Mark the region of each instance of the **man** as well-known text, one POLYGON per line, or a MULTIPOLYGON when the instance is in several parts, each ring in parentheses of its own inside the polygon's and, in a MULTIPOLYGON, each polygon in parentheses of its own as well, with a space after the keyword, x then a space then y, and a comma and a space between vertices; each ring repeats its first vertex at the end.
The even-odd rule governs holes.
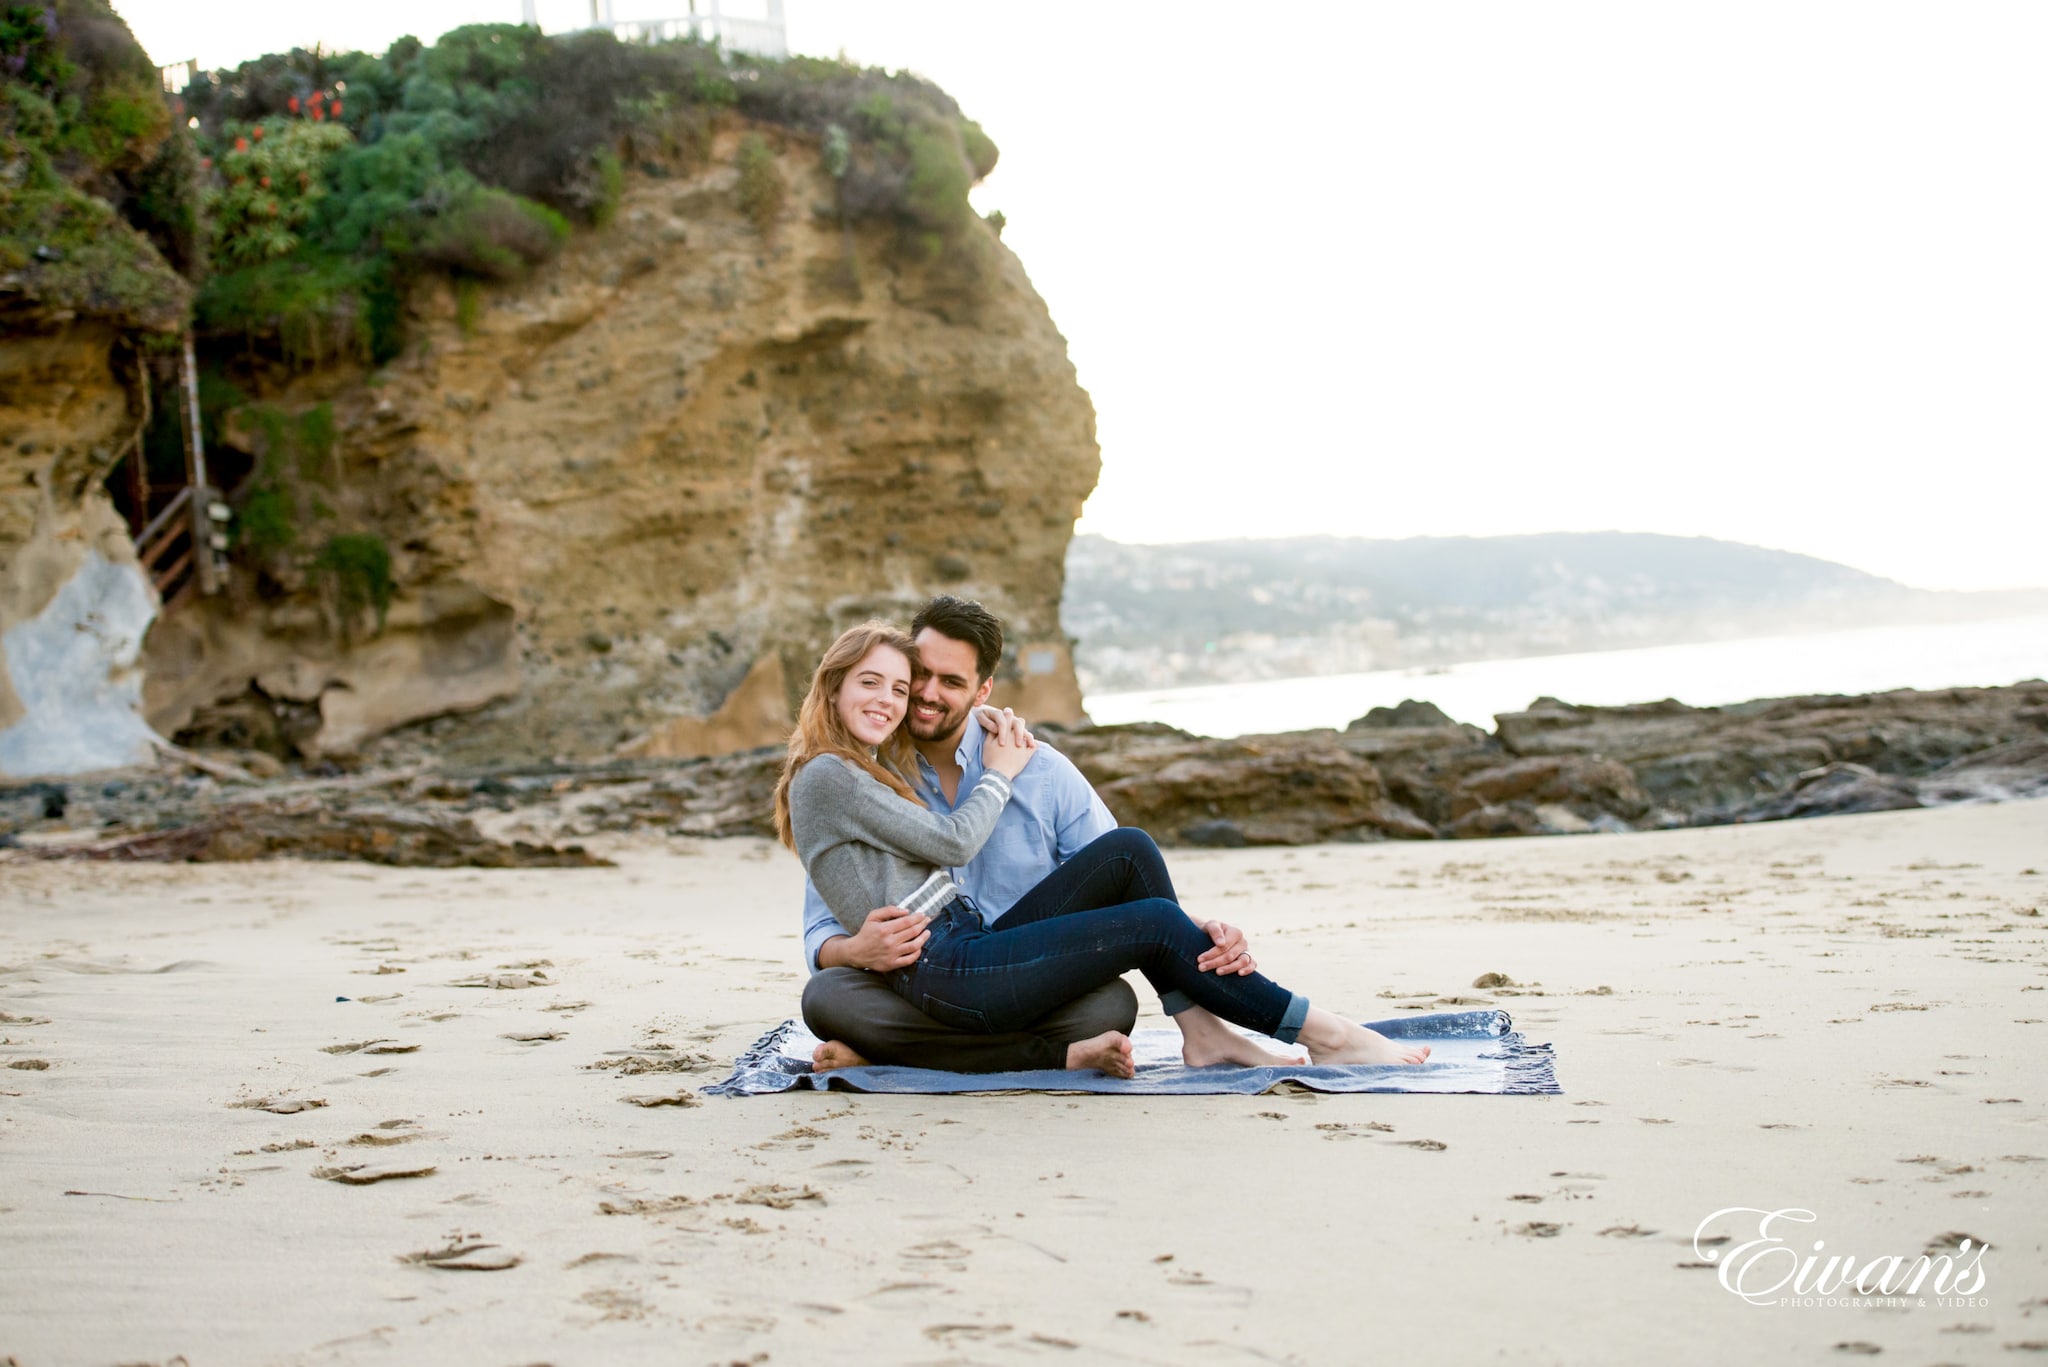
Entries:
MULTIPOLYGON (((804 909, 806 960, 813 973, 803 993, 803 1019, 823 1043, 813 1055, 820 1071, 872 1061, 965 1072, 1078 1067, 1076 1049, 1108 1032, 1128 1033, 1136 1023, 1136 995, 1122 979, 1097 987, 1017 1033, 975 1034, 940 1024, 893 992, 881 974, 916 962, 928 937, 927 918, 891 906, 872 911, 856 935, 848 935, 808 881, 804 909)), ((973 720, 973 708, 987 701, 1003 651, 1003 626, 981 604, 941 595, 924 606, 911 625, 919 653, 906 725, 916 753, 916 772, 907 776, 921 800, 936 811, 951 813, 980 777, 983 728, 973 720)), ((1058 865, 1117 824, 1105 805, 1069 760, 1041 741, 986 843, 975 858, 950 874, 991 924, 1058 865)), ((1207 972, 1250 973, 1256 968, 1239 931, 1218 921, 1204 924, 1216 946, 1198 962, 1207 972)))

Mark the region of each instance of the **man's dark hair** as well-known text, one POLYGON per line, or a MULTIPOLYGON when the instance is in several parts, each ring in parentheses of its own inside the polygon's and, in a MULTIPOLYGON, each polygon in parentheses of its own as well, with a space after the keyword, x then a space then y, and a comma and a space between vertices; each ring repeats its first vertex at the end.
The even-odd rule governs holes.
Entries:
POLYGON ((1004 638, 1002 623, 980 603, 948 595, 941 595, 931 599, 914 617, 911 628, 913 637, 928 627, 947 637, 972 645, 976 650, 978 674, 977 683, 992 678, 1002 658, 1004 638))

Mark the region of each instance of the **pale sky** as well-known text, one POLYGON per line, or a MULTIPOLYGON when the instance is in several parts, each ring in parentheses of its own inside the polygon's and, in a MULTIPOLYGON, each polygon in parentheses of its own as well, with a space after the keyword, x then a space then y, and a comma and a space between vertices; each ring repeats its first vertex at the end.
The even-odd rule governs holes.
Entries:
MULTIPOLYGON (((1322 533, 1383 537, 1615 529, 1719 537, 1816 554, 1927 588, 2048 585, 2048 81, 2048 8, 2034 3, 1457 3, 964 3, 960 0, 786 0, 794 49, 918 71, 946 87, 1001 145, 1002 163, 975 200, 1008 216, 1006 235, 1049 304, 1098 411, 1104 474, 1080 527, 1131 542, 1322 533)), ((518 0, 357 0, 334 6, 115 0, 153 57, 217 66, 313 40, 376 50, 406 31, 429 39, 462 22, 519 18, 518 0)), ((619 18, 687 11, 687 0, 617 0, 619 18)), ((544 27, 568 27, 588 3, 541 0, 544 27)), ((727 0, 727 13, 760 13, 762 0, 727 0)))

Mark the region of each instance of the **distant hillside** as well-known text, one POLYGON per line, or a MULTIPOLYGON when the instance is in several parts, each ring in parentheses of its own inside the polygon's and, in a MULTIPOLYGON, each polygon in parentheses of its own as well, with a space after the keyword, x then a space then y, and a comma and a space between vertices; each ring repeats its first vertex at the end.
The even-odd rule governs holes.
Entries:
POLYGON ((1734 637, 1770 631, 1987 612, 1992 595, 1931 594, 1814 557, 1705 538, 1609 532, 1392 540, 1322 537, 1134 546, 1084 534, 1069 547, 1062 623, 1078 644, 1077 664, 1085 688, 1102 691, 1338 672, 1734 637))

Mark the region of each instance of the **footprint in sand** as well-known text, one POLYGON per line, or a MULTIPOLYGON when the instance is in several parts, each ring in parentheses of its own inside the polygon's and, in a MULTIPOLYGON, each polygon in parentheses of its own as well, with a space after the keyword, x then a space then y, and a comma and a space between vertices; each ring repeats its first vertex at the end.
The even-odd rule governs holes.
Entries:
POLYGON ((983 1325, 975 1324, 939 1324, 925 1327, 922 1332, 937 1342, 950 1346, 960 1342, 980 1342, 1014 1333, 1013 1327, 1008 1324, 983 1325))
POLYGON ((523 1260, 521 1256, 492 1243, 475 1241, 475 1236, 469 1236, 469 1240, 454 1238, 443 1248, 405 1254, 398 1257, 398 1262, 446 1270, 473 1271, 503 1271, 519 1266, 523 1260))
POLYGON ((757 1205, 776 1210, 790 1210, 800 1203, 815 1203, 822 1206, 826 1203, 824 1195, 810 1186, 792 1187, 775 1183, 753 1185, 729 1198, 722 1196, 713 1199, 730 1199, 738 1205, 757 1205))
POLYGON ((1432 1139, 1418 1139, 1405 1141, 1396 1141, 1404 1146, 1434 1152, 1446 1150, 1448 1146, 1445 1142, 1432 1139))
POLYGON ((315 1178, 353 1186, 370 1185, 381 1181, 424 1177, 438 1171, 434 1164, 419 1164, 387 1163, 383 1164, 359 1164, 314 1168, 309 1175, 315 1178))
POLYGON ((699 1204, 695 1199, 678 1193, 672 1196, 655 1198, 623 1198, 616 1201, 608 1200, 599 1202, 599 1213, 607 1215, 657 1215, 693 1207, 699 1204))
POLYGON ((686 1088, 674 1094, 653 1094, 631 1095, 620 1098, 624 1102, 644 1108, 674 1107, 689 1108, 701 1106, 701 1098, 686 1088))
POLYGON ((285 1115, 296 1114, 325 1107, 329 1104, 323 1099, 307 1098, 285 1099, 274 1099, 267 1097, 260 1097, 229 1103, 229 1108, 261 1110, 272 1114, 285 1115))
POLYGON ((651 1073, 676 1073, 705 1071, 718 1065, 710 1056, 692 1051, 672 1052, 656 1055, 644 1054, 634 1051, 613 1051, 613 1056, 582 1066, 585 1071, 614 1070, 621 1076, 634 1076, 651 1073))
POLYGON ((1532 1221, 1515 1228, 1514 1233, 1530 1238, 1551 1238, 1560 1234, 1563 1226, 1554 1222, 1532 1221))
POLYGON ((406 1054, 418 1051, 421 1046, 416 1044, 405 1044, 389 1039, 370 1040, 344 1043, 322 1047, 321 1052, 338 1055, 359 1053, 369 1055, 393 1055, 406 1054))
POLYGON ((47 1060, 31 1058, 12 1061, 6 1066, 11 1069, 25 1071, 46 1071, 52 1066, 47 1060))
POLYGON ((898 1256, 913 1265, 930 1266, 940 1266, 952 1271, 963 1272, 967 1269, 967 1261, 972 1255, 972 1250, 950 1240, 938 1240, 912 1246, 901 1251, 898 1256))
POLYGON ((564 1031, 547 1029, 518 1031, 502 1033, 499 1037, 517 1043, 530 1045, 556 1041, 568 1037, 564 1031))
POLYGON ((1386 1123, 1369 1121, 1348 1123, 1330 1122, 1318 1123, 1313 1127, 1327 1139, 1335 1140, 1365 1138, 1374 1133, 1394 1133, 1394 1127, 1386 1123))
POLYGON ((514 990, 553 985, 553 980, 540 968, 518 968, 477 974, 451 982, 449 986, 501 990, 514 990))

